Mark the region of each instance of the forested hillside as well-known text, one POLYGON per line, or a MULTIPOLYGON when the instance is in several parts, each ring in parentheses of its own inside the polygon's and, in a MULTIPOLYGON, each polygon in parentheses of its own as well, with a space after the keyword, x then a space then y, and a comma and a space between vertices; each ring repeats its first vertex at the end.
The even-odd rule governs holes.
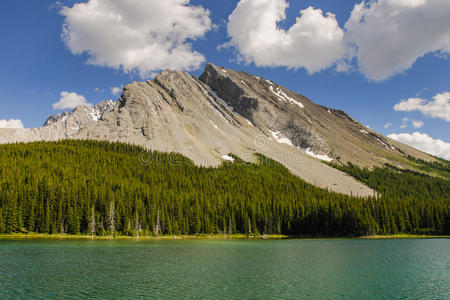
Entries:
POLYGON ((283 166, 260 155, 258 164, 244 163, 237 158, 234 163, 227 162, 218 168, 197 167, 187 158, 175 153, 148 152, 138 147, 124 144, 90 141, 61 141, 6 145, 0 145, 0 233, 26 232, 110 235, 141 235, 222 233, 316 235, 353 235, 405 233, 450 234, 450 184, 449 180, 388 168, 370 171, 352 166, 342 168, 380 192, 382 196, 367 198, 352 197, 327 191, 308 184, 292 174, 283 166))

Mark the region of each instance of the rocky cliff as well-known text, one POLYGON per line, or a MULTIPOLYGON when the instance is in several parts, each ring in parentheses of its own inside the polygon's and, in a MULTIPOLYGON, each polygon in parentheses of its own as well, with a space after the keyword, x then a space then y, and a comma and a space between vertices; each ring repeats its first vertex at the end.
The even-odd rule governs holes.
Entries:
POLYGON ((95 139, 126 142, 143 146, 155 150, 180 153, 192 159, 197 165, 216 166, 225 160, 232 160, 231 153, 247 161, 253 161, 256 151, 282 163, 295 174, 307 181, 321 187, 347 194, 372 195, 372 190, 339 171, 326 165, 321 161, 350 162, 364 166, 380 165, 388 162, 401 166, 408 154, 428 161, 434 159, 419 151, 391 140, 363 126, 342 111, 317 105, 305 97, 290 91, 269 80, 245 73, 226 69, 208 63, 200 78, 178 71, 164 71, 151 81, 131 83, 124 88, 119 100, 102 102, 95 106, 79 106, 72 112, 50 117, 42 128, 28 129, 0 129, 0 142, 5 143, 43 140, 76 139, 95 139))

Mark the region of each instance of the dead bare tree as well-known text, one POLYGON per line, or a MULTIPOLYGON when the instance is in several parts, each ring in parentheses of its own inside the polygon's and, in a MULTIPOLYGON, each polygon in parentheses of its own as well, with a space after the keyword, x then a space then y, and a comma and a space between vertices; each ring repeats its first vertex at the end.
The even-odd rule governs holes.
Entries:
POLYGON ((94 236, 96 232, 96 224, 95 211, 94 207, 92 207, 90 219, 89 226, 89 230, 91 234, 91 236, 94 236))
POLYGON ((111 201, 109 211, 109 230, 111 234, 111 236, 113 236, 115 231, 115 208, 114 201, 111 201))
POLYGON ((139 236, 141 229, 141 225, 139 220, 139 216, 137 211, 136 209, 135 218, 135 231, 136 237, 140 238, 139 237, 139 236))
POLYGON ((160 224, 159 209, 157 212, 157 218, 156 220, 154 232, 155 236, 158 236, 160 231, 160 224))

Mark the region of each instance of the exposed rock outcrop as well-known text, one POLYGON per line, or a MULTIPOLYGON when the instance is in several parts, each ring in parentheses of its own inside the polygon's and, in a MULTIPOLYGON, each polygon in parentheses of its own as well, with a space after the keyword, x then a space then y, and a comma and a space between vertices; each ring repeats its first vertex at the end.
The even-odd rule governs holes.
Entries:
MULTIPOLYGON (((92 139, 127 142, 155 150, 180 153, 192 159, 197 165, 216 166, 228 158, 228 154, 232 153, 245 160, 252 161, 256 152, 261 153, 283 164, 295 174, 312 184, 342 193, 357 195, 372 195, 373 191, 345 174, 324 164, 320 160, 351 162, 365 166, 389 162, 398 164, 407 154, 431 161, 431 156, 388 139, 357 122, 343 112, 317 105, 305 97, 290 91, 268 80, 242 72, 233 71, 208 64, 199 79, 185 72, 175 71, 164 71, 151 81, 131 83, 125 86, 118 101, 104 101, 95 106, 83 105, 76 108, 70 113, 65 113, 50 117, 42 128, 28 129, 0 129, 0 142, 5 143, 43 140, 76 139, 92 139)), ((174 155, 174 163, 178 163, 174 155)))

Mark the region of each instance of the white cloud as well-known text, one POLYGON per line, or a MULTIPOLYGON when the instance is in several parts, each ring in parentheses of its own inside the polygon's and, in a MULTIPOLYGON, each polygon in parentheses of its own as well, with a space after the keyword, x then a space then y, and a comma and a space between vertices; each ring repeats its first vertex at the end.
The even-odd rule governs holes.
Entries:
POLYGON ((0 128, 24 128, 22 121, 18 119, 14 119, 6 120, 2 119, 4 120, 0 120, 0 128))
POLYGON ((450 143, 447 143, 439 139, 434 139, 425 133, 414 132, 413 134, 401 133, 403 134, 392 134, 388 135, 388 137, 395 140, 411 146, 429 154, 437 156, 445 159, 450 161, 450 143))
MULTIPOLYGON (((295 24, 287 30, 280 29, 276 24, 286 19, 286 10, 289 5, 285 0, 241 0, 229 18, 227 29, 228 34, 231 39, 225 46, 234 46, 239 54, 239 58, 248 63, 254 62, 256 66, 284 66, 290 68, 299 68, 304 67, 308 72, 313 73, 329 67, 340 60, 346 53, 343 30, 340 28, 334 14, 329 13, 323 14, 322 10, 311 7, 301 10, 295 24)), ((339 64, 338 70, 348 70, 344 64, 339 64)))
POLYGON ((401 130, 402 129, 405 129, 407 126, 407 124, 404 124, 400 125, 401 130))
POLYGON ((373 80, 384 80, 395 74, 410 68, 417 59, 431 52, 450 53, 450 0, 376 0, 359 3, 355 6, 348 21, 345 25, 346 32, 346 39, 354 48, 360 70, 369 78, 373 80))
POLYGON ((437 95, 433 97, 434 101, 428 101, 424 99, 420 98, 410 98, 406 100, 403 100, 394 106, 394 110, 399 111, 419 111, 425 115, 435 118, 440 118, 450 123, 450 92, 445 92, 437 95))
POLYGON ((384 128, 388 128, 392 126, 393 124, 389 122, 385 124, 384 127, 384 128))
POLYGON ((111 89, 111 93, 112 95, 117 96, 121 93, 122 89, 119 87, 112 87, 111 89))
POLYGON ((411 121, 414 128, 420 128, 424 126, 424 122, 419 120, 413 120, 411 121))
POLYGON ((353 66, 348 62, 344 60, 341 60, 337 62, 335 70, 337 71, 335 72, 348 73, 354 70, 353 66))
POLYGON ((59 12, 65 17, 62 38, 67 46, 73 54, 87 53, 89 57, 88 63, 94 65, 105 66, 130 72, 137 71, 144 78, 153 76, 155 72, 165 68, 191 70, 199 68, 205 59, 203 55, 192 49, 191 41, 201 38, 211 29, 211 21, 209 17, 209 11, 200 6, 191 6, 188 0, 119 0, 90 0, 85 3, 77 3, 70 8, 65 7, 59 12))
POLYGON ((53 103, 53 109, 58 110, 68 109, 72 109, 79 105, 84 104, 88 104, 84 96, 78 94, 74 92, 70 92, 62 91, 60 95, 61 97, 59 101, 55 103, 53 103))

